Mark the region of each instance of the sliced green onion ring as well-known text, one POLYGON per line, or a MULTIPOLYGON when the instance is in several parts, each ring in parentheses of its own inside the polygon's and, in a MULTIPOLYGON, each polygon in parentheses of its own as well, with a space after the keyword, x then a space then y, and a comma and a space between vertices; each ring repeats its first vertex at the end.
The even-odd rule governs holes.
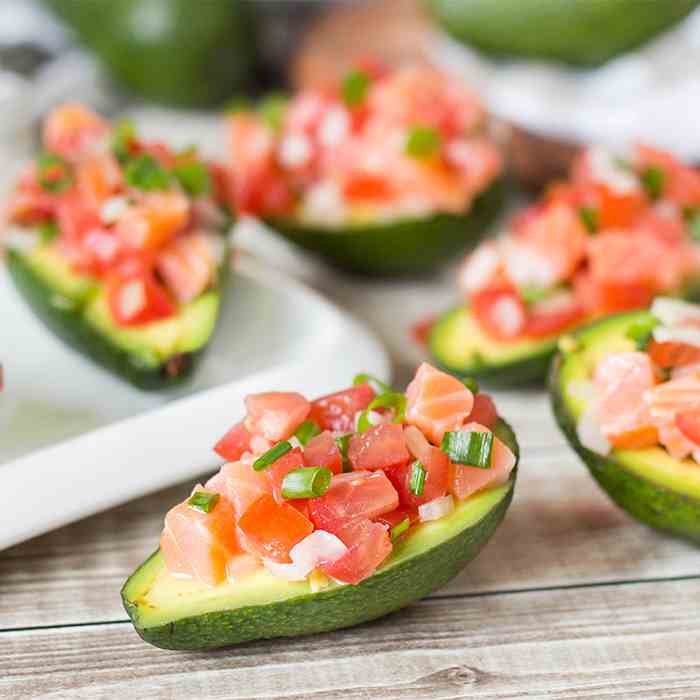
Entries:
POLYGON ((203 513, 210 513, 216 506, 219 500, 220 496, 218 493, 207 492, 203 491, 195 491, 190 497, 187 502, 188 507, 203 513))
POLYGON ((366 383, 374 386, 377 393, 385 393, 394 391, 393 387, 380 380, 373 375, 362 373, 355 376, 353 380, 353 386, 357 386, 366 383))
POLYGON ((267 468, 280 458, 292 450, 292 446, 290 442, 285 440, 278 443, 254 461, 252 466, 255 471, 261 471, 267 468))
POLYGON ((444 436, 440 446, 441 450, 449 456, 451 463, 466 465, 483 469, 490 469, 491 465, 494 437, 492 432, 460 431, 447 431, 444 436))
POLYGON ((318 424, 312 420, 306 420, 299 426, 293 436, 298 440, 301 445, 305 447, 312 438, 318 435, 322 432, 318 424))
POLYGON ((423 464, 418 459, 412 464, 409 485, 409 490, 415 495, 419 497, 423 495, 425 483, 427 476, 427 472, 423 464))
POLYGON ((410 525, 410 519, 407 515, 407 517, 395 526, 391 528, 390 533, 390 537, 392 542, 394 542, 404 533, 409 529, 410 525))
POLYGON ((358 432, 362 433, 374 426, 369 420, 369 413, 376 408, 393 408, 395 411, 394 423, 400 423, 404 420, 406 408, 406 399, 405 395, 392 390, 379 395, 375 398, 361 414, 358 420, 358 432))
POLYGON ((353 433, 349 433, 335 438, 335 442, 340 452, 342 459, 342 467, 343 473, 351 472, 353 470, 348 458, 348 452, 349 442, 352 437, 353 433))
POLYGON ((282 496, 286 499, 293 499, 316 498, 325 494, 328 490, 330 486, 332 478, 332 472, 325 467, 303 467, 291 471, 286 474, 282 482, 282 496))

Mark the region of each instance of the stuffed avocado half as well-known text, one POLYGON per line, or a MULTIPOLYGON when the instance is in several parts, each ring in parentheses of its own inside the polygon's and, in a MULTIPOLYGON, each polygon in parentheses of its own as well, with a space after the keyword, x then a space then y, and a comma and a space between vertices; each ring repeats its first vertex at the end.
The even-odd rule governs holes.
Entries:
POLYGON ((273 96, 254 106, 235 104, 229 118, 230 162, 234 177, 234 198, 238 212, 260 218, 274 231, 339 268, 357 273, 394 275, 426 273, 464 251, 480 237, 499 211, 502 202, 501 155, 486 131, 486 114, 477 96, 456 79, 426 66, 407 66, 392 71, 365 62, 325 89, 306 89, 288 97, 273 96))
POLYGON ((623 158, 596 147, 582 152, 573 165, 569 181, 552 184, 543 197, 515 215, 499 238, 483 242, 466 258, 457 279, 465 302, 442 315, 430 330, 428 345, 433 361, 458 376, 476 376, 495 383, 510 385, 543 380, 561 335, 598 317, 648 306, 656 295, 662 294, 697 300, 700 277, 700 249, 697 244, 700 221, 700 174, 670 154, 641 144, 623 158))
POLYGON ((195 149, 176 152, 164 144, 142 141, 128 122, 113 127, 80 104, 65 104, 48 115, 43 134, 44 151, 24 170, 6 202, 7 227, 0 235, 0 243, 7 245, 7 267, 18 291, 52 331, 86 356, 141 389, 160 389, 187 377, 212 336, 218 317, 223 283, 228 270, 228 249, 225 233, 229 220, 222 198, 217 197, 213 167, 199 158, 195 149))
POLYGON ((366 376, 359 377, 351 388, 308 402, 299 394, 276 392, 248 396, 246 419, 232 427, 214 449, 227 460, 219 472, 166 515, 160 549, 139 567, 122 588, 123 603, 139 635, 147 642, 168 649, 196 650, 236 644, 257 639, 310 634, 359 624, 402 608, 446 583, 477 555, 502 520, 513 496, 519 450, 513 430, 499 417, 489 396, 427 365, 422 366, 404 395, 366 376))
POLYGON ((696 329, 689 330, 700 318, 700 307, 675 300, 659 299, 650 310, 616 315, 592 324, 561 340, 559 353, 552 365, 549 383, 554 414, 566 437, 600 485, 616 503, 634 517, 652 527, 700 543, 700 374, 700 351, 696 329))

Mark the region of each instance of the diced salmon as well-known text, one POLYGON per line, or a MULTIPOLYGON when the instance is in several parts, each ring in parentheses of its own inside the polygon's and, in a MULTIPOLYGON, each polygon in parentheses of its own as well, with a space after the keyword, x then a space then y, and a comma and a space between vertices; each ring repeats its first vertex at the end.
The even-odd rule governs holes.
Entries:
POLYGON ((663 197, 675 203, 681 207, 692 207, 700 205, 700 172, 683 164, 670 153, 647 145, 640 144, 637 148, 638 167, 641 171, 650 166, 659 168, 664 173, 663 197))
POLYGON ((133 249, 150 251, 159 249, 181 231, 185 228, 189 221, 190 213, 190 204, 188 198, 180 192, 151 192, 144 195, 141 201, 131 207, 121 216, 116 225, 117 233, 126 245, 133 249))
POLYGON ((255 471, 252 467, 252 460, 244 459, 240 461, 224 464, 219 473, 210 479, 206 484, 206 488, 217 492, 226 497, 233 507, 236 519, 240 519, 253 502, 263 495, 272 493, 272 486, 263 471, 255 471))
MULTIPOLYGON (((226 580, 228 563, 242 553, 236 532, 234 513, 231 505, 225 497, 221 496, 211 512, 205 513, 188 506, 186 501, 179 504, 169 511, 165 519, 165 526, 161 536, 160 545, 168 570, 173 575, 194 577, 206 584, 212 586, 226 580)), ((201 490, 201 486, 194 489, 201 490)))
POLYGON ((80 161, 76 168, 76 181, 81 194, 87 199, 91 206, 98 210, 106 200, 118 192, 123 187, 123 180, 120 165, 114 156, 109 151, 92 155, 80 161))
POLYGON ((249 431, 265 438, 273 443, 290 437, 309 414, 312 405, 300 394, 293 392, 269 392, 246 396, 245 402, 247 410, 246 426, 249 431))
MULTIPOLYGON (((485 469, 457 464, 450 464, 450 491, 458 500, 463 500, 476 493, 487 488, 494 488, 506 483, 516 462, 515 454, 499 439, 494 435, 491 468, 485 469)), ((468 432, 490 432, 486 427, 476 423, 467 423, 461 429, 468 432)))
POLYGON ((415 377, 406 390, 407 402, 406 419, 408 423, 416 426, 436 445, 440 444, 445 432, 458 429, 472 410, 474 402, 473 393, 457 379, 432 367, 426 363, 421 363, 415 377))
POLYGON ((46 150, 59 155, 69 160, 75 160, 89 153, 105 139, 109 132, 109 126, 100 116, 80 104, 74 103, 67 103, 54 109, 48 116, 45 123, 43 133, 43 140, 46 150))

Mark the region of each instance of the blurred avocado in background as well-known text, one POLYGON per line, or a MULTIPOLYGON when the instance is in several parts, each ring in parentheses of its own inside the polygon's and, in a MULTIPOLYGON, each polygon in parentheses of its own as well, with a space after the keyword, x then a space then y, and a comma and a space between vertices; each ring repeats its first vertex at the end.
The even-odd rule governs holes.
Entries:
POLYGON ((616 56, 639 46, 680 21, 697 5, 700 0, 425 0, 434 15, 445 30, 455 38, 484 52, 500 56, 552 60, 583 66, 598 66, 616 56))
POLYGON ((256 32, 255 14, 251 3, 244 0, 43 0, 45 4, 74 31, 79 41, 95 54, 116 81, 151 100, 187 107, 215 105, 223 102, 250 82, 254 63, 256 32))

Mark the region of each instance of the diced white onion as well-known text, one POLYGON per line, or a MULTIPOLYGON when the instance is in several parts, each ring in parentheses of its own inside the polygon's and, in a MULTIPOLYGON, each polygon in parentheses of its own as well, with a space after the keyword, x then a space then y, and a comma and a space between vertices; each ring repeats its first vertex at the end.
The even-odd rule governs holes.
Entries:
POLYGON ((346 215, 346 209, 341 190, 337 183, 329 180, 323 180, 309 188, 304 199, 303 212, 303 218, 312 222, 323 222, 329 225, 341 223, 346 215))
POLYGON ((347 552, 347 548, 339 538, 328 532, 321 530, 316 530, 295 545, 290 551, 291 564, 282 564, 264 559, 264 566, 274 575, 289 581, 302 581, 322 562, 333 563, 347 552))
POLYGON ((109 225, 114 223, 124 215, 130 205, 126 196, 116 196, 108 199, 104 202, 100 210, 100 219, 104 224, 109 225))
POLYGON ((322 121, 319 127, 318 136, 320 142, 326 146, 336 146, 344 140, 350 129, 350 119, 346 109, 339 107, 335 107, 327 112, 322 121))
POLYGON ((288 439, 289 444, 291 445, 293 449, 298 448, 303 449, 303 446, 296 436, 293 436, 288 439))
POLYGON ((588 163, 592 175, 595 180, 606 185, 614 191, 620 194, 632 192, 639 189, 639 183, 636 176, 630 171, 620 165, 613 154, 604 148, 598 146, 590 148, 587 152, 588 163))
POLYGON ((577 432, 579 440, 584 447, 598 454, 607 455, 611 449, 611 444, 602 432, 597 404, 594 400, 584 410, 579 419, 577 426, 577 432))
POLYGON ((651 308, 651 314, 667 326, 675 326, 681 324, 690 320, 695 321, 700 321, 700 306, 676 299, 667 297, 657 297, 653 302, 651 308))
POLYGON ((492 306, 492 313, 502 333, 506 336, 515 336, 521 331, 525 320, 521 308, 514 299, 508 298, 501 298, 492 306))
POLYGON ((501 263, 501 256, 497 244, 493 242, 488 242, 481 246, 465 260, 458 273, 458 284, 461 290, 467 295, 471 295, 488 285, 497 271, 501 263))
POLYGON ((557 275, 549 259, 525 244, 517 242, 510 237, 502 241, 502 250, 506 271, 509 277, 516 285, 523 286, 549 287, 557 282, 557 275))
POLYGON ((448 515, 454 510, 454 501, 451 495, 448 494, 418 506, 419 518, 421 522, 426 522, 439 519, 448 515))
POLYGON ((285 167, 294 168, 302 167, 308 163, 311 158, 312 152, 311 144, 308 138, 302 134, 288 134, 282 141, 280 145, 279 155, 280 161, 285 167))
POLYGON ((130 319, 137 315, 145 306, 146 302, 144 285, 142 281, 138 280, 133 280, 122 287, 119 300, 121 313, 124 318, 130 319))
POLYGON ((674 327, 658 326, 652 330, 654 340, 659 343, 670 342, 675 342, 700 347, 700 327, 674 327))

